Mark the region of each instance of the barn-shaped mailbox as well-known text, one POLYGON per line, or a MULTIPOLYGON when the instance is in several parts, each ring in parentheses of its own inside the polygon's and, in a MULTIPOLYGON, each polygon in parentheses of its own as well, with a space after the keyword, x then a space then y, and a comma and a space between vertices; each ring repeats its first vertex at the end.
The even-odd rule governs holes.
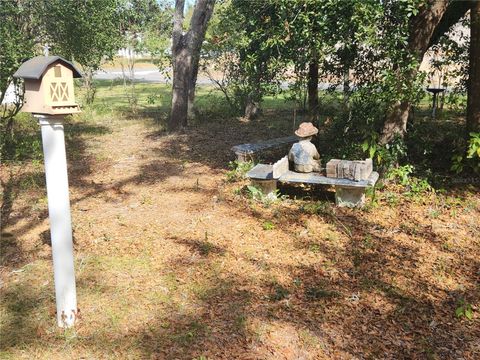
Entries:
POLYGON ((13 76, 24 79, 25 84, 24 103, 22 111, 32 113, 56 115, 63 115, 81 112, 79 106, 75 103, 73 79, 82 77, 78 69, 70 62, 58 56, 37 56, 23 63, 13 76))

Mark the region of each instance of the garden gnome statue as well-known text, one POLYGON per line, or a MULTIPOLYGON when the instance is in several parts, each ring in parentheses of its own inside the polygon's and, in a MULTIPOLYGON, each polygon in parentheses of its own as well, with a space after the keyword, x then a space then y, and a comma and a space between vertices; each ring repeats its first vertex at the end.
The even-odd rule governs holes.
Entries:
POLYGON ((315 172, 321 172, 320 161, 320 156, 314 144, 311 143, 312 137, 318 133, 318 129, 310 122, 303 122, 295 132, 296 135, 302 139, 299 142, 294 144, 291 149, 288 156, 290 162, 293 162, 295 171, 304 173, 315 172))

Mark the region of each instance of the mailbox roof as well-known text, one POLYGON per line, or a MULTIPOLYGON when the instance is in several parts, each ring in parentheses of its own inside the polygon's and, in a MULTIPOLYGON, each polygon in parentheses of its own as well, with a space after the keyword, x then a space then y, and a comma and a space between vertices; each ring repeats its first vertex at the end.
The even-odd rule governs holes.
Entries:
POLYGON ((55 63, 61 63, 65 66, 69 68, 73 71, 73 77, 78 78, 82 77, 80 71, 70 62, 58 56, 37 56, 25 62, 24 62, 14 74, 13 76, 16 78, 22 78, 27 79, 38 80, 42 77, 48 66, 55 63))

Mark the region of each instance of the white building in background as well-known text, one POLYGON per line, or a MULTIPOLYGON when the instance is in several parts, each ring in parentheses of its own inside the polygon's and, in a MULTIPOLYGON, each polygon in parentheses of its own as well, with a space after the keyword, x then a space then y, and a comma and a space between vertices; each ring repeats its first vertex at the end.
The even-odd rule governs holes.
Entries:
POLYGON ((150 54, 147 52, 135 52, 133 49, 129 48, 121 48, 117 53, 117 54, 119 57, 128 58, 141 58, 150 57, 150 54))
POLYGON ((4 98, 2 102, 2 104, 5 104, 14 103, 16 99, 16 96, 13 84, 10 84, 6 91, 5 97, 4 98))

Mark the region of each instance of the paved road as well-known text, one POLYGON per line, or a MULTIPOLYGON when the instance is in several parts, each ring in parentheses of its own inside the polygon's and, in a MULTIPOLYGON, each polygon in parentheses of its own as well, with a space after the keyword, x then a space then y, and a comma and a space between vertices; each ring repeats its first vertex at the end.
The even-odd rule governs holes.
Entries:
MULTIPOLYGON (((134 75, 136 81, 140 82, 163 83, 169 83, 172 81, 165 77, 162 73, 155 68, 150 69, 142 70, 136 70, 134 75)), ((97 72, 94 76, 95 79, 104 80, 109 80, 122 79, 123 75, 121 70, 113 70, 103 71, 104 70, 97 72)), ((197 80, 197 85, 213 85, 213 81, 203 76, 199 76, 197 80)), ((328 83, 319 83, 319 90, 326 90, 332 85, 328 83)), ((288 82, 282 82, 280 86, 284 89, 288 88, 288 82)), ((342 87, 338 87, 337 90, 342 92, 342 87)))
MULTIPOLYGON (((157 68, 150 69, 136 70, 134 74, 135 80, 139 82, 164 83, 170 83, 169 79, 164 76, 157 68)), ((123 79, 123 75, 121 70, 108 70, 106 71, 102 70, 94 74, 94 79, 104 80, 108 80, 123 79)), ((199 77, 197 80, 197 84, 202 85, 210 85, 214 83, 210 79, 203 77, 199 77)))
MULTIPOLYGON (((167 78, 159 70, 155 68, 149 69, 136 70, 134 75, 136 81, 140 82, 161 83, 170 83, 171 81, 167 78)), ((112 70, 103 70, 99 71, 94 75, 94 79, 105 80, 109 80, 122 79, 123 77, 121 69, 114 69, 112 70)), ((14 95, 13 87, 12 85, 6 90, 6 95, 2 103, 9 103, 13 102, 15 98, 14 95)), ((197 85, 213 85, 213 82, 209 79, 205 77, 200 76, 197 80, 197 85)), ((328 88, 331 85, 327 83, 319 83, 319 89, 324 90, 328 88)), ((288 86, 288 82, 282 82, 281 87, 285 90, 288 86)), ((341 91, 341 86, 337 90, 341 91)))

